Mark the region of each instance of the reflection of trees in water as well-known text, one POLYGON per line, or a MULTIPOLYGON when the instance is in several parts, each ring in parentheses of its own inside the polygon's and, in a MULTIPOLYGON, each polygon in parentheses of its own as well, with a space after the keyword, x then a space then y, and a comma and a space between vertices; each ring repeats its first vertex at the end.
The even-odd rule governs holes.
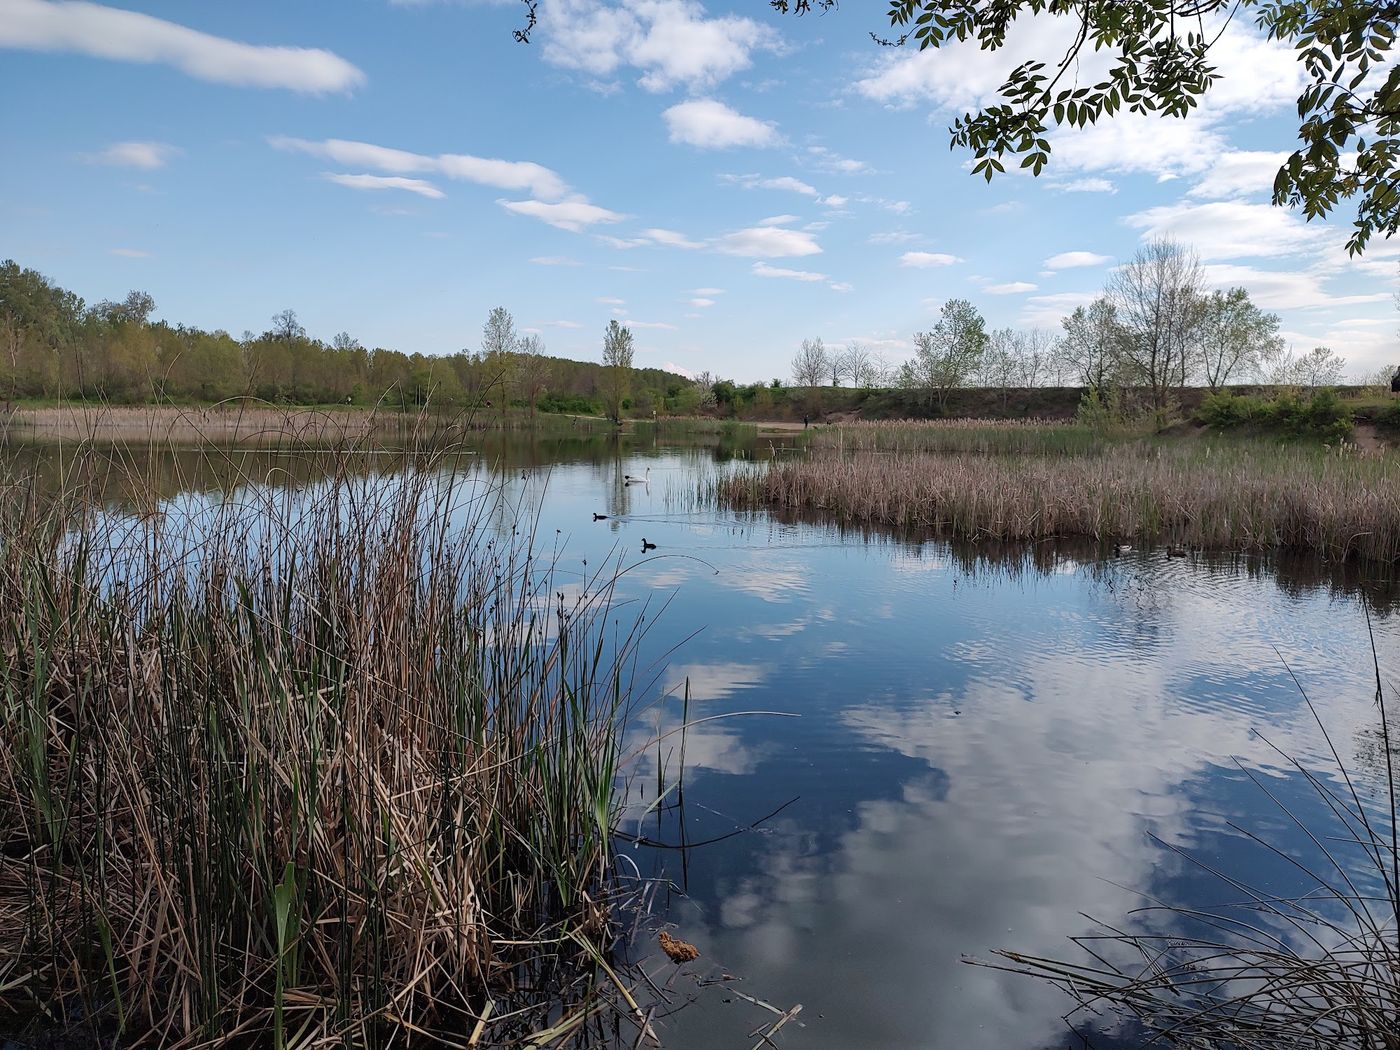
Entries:
POLYGON ((1166 548, 1122 551, 1115 545, 1084 537, 1061 537, 1051 541, 1020 542, 997 540, 972 541, 939 537, 926 530, 834 522, 820 514, 783 512, 771 515, 782 523, 817 525, 842 538, 857 537, 866 542, 882 542, 901 546, 908 558, 943 557, 965 577, 1004 580, 1035 576, 1054 576, 1071 570, 1085 573, 1091 580, 1117 593, 1124 588, 1123 567, 1136 568, 1137 604, 1161 597, 1167 577, 1186 565, 1193 575, 1223 582, 1243 576, 1252 580, 1271 580, 1287 597, 1300 600, 1324 593, 1334 598, 1361 599, 1372 612, 1386 617, 1400 610, 1400 567, 1353 559, 1344 562, 1326 561, 1312 553, 1294 550, 1270 552, 1190 552, 1184 557, 1170 557, 1166 548))

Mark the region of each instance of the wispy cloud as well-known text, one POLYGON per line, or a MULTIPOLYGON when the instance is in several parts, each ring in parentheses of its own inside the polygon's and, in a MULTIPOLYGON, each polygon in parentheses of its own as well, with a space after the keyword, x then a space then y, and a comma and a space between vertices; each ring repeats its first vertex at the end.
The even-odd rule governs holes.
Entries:
POLYGON ((402 190, 432 199, 441 199, 446 195, 433 184, 423 180, 398 176, 379 176, 367 174, 348 174, 324 172, 321 176, 329 181, 353 189, 374 191, 391 190, 402 190))
POLYGON ((549 168, 527 161, 513 161, 449 153, 433 155, 420 154, 365 142, 337 139, 313 140, 279 135, 269 137, 268 144, 279 150, 302 153, 341 163, 398 175, 438 174, 450 178, 512 191, 523 191, 538 199, 557 200, 570 194, 566 182, 549 168))
POLYGON ((47 52, 68 52, 124 62, 169 65, 196 79, 239 86, 286 89, 311 94, 347 91, 366 82, 364 72, 331 51, 300 47, 255 45, 219 37, 148 15, 77 0, 0 0, 0 47, 47 52))
POLYGON ((108 250, 108 253, 115 256, 134 259, 142 259, 150 257, 150 253, 142 250, 123 247, 116 247, 108 250))
MULTIPOLYGON (((159 169, 184 151, 167 143, 131 141, 111 144, 99 152, 85 157, 90 163, 150 170, 159 169)), ((3 11, 3 0, 0 0, 0 11, 3 11)))
POLYGON ((536 218, 548 224, 570 232, 581 232, 591 225, 602 223, 616 223, 627 217, 583 200, 572 200, 556 203, 533 200, 518 201, 498 200, 498 204, 512 212, 536 218))
POLYGON ((577 260, 564 256, 536 256, 529 260, 532 264, 544 266, 575 267, 581 267, 583 264, 577 260))
POLYGON ((902 254, 899 259, 899 264, 904 267, 921 268, 945 267, 961 261, 960 257, 950 254, 919 251, 910 251, 902 254))
POLYGON ((1082 250, 1075 250, 1060 253, 1047 258, 1043 264, 1045 269, 1055 271, 1066 269, 1100 266, 1112 261, 1113 257, 1082 250))
POLYGON ((810 233, 774 227, 752 227, 724 235, 718 242, 718 250, 722 253, 741 256, 775 258, 813 255, 821 253, 822 249, 810 233))
POLYGON ((761 262, 753 265, 752 272, 755 276, 767 278, 781 278, 814 283, 828 280, 827 274, 772 266, 761 262))

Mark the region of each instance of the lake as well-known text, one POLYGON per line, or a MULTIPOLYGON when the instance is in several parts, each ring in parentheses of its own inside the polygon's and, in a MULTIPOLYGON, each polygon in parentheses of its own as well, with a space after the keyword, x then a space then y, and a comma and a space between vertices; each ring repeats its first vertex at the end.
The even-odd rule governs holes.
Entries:
MULTIPOLYGON (((1073 543, 1001 550, 732 513, 708 505, 702 491, 714 473, 782 452, 777 439, 711 441, 637 437, 557 440, 491 435, 451 465, 461 483, 491 502, 490 528, 529 528, 554 559, 558 590, 617 565, 617 621, 649 623, 635 671, 626 810, 619 849, 656 886, 647 930, 664 926, 698 947, 702 957, 668 985, 676 1010, 655 1023, 667 1047, 752 1046, 751 1031, 775 1018, 734 991, 801 1012, 775 1041, 793 1047, 1043 1048, 1078 1045, 1060 1018, 1073 1004, 1060 992, 1019 976, 965 964, 998 948, 1073 958, 1069 937, 1093 929, 1083 913, 1116 925, 1148 899, 1203 907, 1239 897, 1206 869, 1213 866, 1267 893, 1288 894, 1306 885, 1296 868, 1249 839, 1249 831, 1313 864, 1317 851, 1251 774, 1294 813, 1322 821, 1318 795, 1284 756, 1325 771, 1329 749, 1298 689, 1301 683, 1363 792, 1374 791, 1383 773, 1367 611, 1384 677, 1400 677, 1400 592, 1377 572, 1298 559, 1108 550, 1073 543), (741 980, 704 985, 694 977, 724 973, 741 980)), ((128 451, 116 459, 158 486, 173 517, 239 496, 249 477, 313 500, 326 465, 320 455, 238 451, 225 458, 165 449, 128 451)), ((651 973, 669 974, 649 935, 631 950, 651 973)), ((56 463, 53 446, 15 445, 12 456, 56 463)), ((391 454, 364 459, 366 475, 393 474, 399 459, 391 454)), ((131 513, 116 479, 111 493, 114 518, 131 513)))

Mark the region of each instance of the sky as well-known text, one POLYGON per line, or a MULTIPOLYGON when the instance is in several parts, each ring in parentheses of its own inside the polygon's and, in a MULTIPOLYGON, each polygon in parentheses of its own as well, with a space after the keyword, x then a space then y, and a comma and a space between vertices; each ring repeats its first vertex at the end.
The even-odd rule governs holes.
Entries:
MULTIPOLYGON (((1296 140, 1300 71, 1292 53, 1235 20, 1215 47, 1222 80, 1190 119, 1127 116, 1052 135, 1052 163, 1038 179, 1017 172, 985 184, 947 137, 954 117, 990 99, 1010 68, 1030 57, 1053 57, 1068 28, 1052 20, 1013 27, 1005 52, 879 48, 868 33, 885 29, 883 5, 849 3, 829 15, 778 16, 764 0, 542 0, 532 42, 515 43, 525 6, 512 0, 339 0, 334 4, 129 2, 119 7, 71 0, 0 0, 0 256, 37 269, 92 302, 142 288, 157 299, 156 317, 234 333, 266 330, 274 313, 291 307, 314 337, 347 331, 365 344, 436 355, 478 348, 487 313, 500 304, 555 355, 596 361, 610 319, 633 328, 639 365, 752 381, 785 378, 803 338, 860 342, 897 363, 950 297, 970 298, 992 326, 1059 328, 1059 318, 1097 296, 1110 272, 1153 236, 1170 235, 1196 249, 1212 286, 1245 286, 1258 304, 1281 315, 1283 335, 1298 353, 1326 344, 1347 359, 1354 378, 1400 362, 1396 292, 1400 245, 1377 238, 1359 260, 1344 251, 1351 209, 1314 223, 1268 203, 1274 172, 1296 140)), ((1093 83, 1096 58, 1081 67, 1080 82, 1093 83)))

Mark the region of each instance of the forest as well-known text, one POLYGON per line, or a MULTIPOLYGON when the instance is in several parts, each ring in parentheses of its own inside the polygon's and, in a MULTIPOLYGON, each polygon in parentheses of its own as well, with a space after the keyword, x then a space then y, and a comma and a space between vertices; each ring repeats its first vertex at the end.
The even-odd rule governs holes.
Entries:
MULTIPOLYGON (((35 270, 10 260, 0 263, 0 396, 9 400, 89 400, 113 403, 212 402, 246 395, 274 403, 468 407, 517 405, 530 410, 601 413, 608 374, 603 364, 548 356, 539 335, 517 333, 508 311, 497 306, 484 323, 480 345, 440 357, 364 345, 344 331, 327 343, 308 334, 291 309, 275 314, 267 331, 235 337, 227 332, 152 320, 156 305, 151 294, 134 290, 119 302, 103 300, 92 305, 35 270)), ((632 368, 622 408, 632 415, 694 411, 703 393, 685 376, 653 368, 632 368)))

